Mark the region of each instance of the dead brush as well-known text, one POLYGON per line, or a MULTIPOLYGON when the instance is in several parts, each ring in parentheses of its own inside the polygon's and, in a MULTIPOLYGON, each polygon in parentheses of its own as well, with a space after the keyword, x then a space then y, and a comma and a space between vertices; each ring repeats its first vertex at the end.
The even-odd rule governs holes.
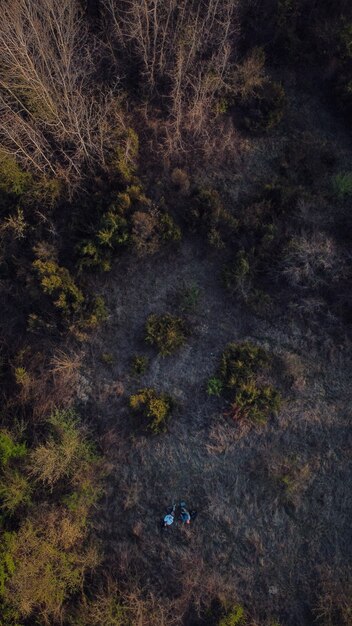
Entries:
POLYGON ((350 626, 352 618, 352 579, 350 570, 341 570, 337 572, 327 566, 320 571, 320 591, 314 612, 319 623, 323 626, 350 626))

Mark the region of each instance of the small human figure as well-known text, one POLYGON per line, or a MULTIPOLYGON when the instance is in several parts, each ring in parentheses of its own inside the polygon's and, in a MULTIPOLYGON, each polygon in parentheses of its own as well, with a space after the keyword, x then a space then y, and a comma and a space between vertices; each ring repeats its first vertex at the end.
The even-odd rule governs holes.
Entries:
POLYGON ((179 518, 182 523, 185 524, 189 525, 191 521, 191 515, 187 509, 186 507, 186 503, 182 501, 180 503, 180 518, 179 518))
POLYGON ((163 519, 163 527, 166 528, 172 525, 174 521, 175 517, 175 513, 176 507, 175 503, 173 506, 168 509, 166 514, 163 519))

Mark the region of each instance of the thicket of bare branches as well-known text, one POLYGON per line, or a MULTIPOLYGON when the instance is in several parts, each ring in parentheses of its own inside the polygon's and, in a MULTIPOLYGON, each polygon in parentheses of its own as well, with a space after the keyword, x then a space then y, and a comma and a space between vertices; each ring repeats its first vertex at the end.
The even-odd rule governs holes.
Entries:
POLYGON ((107 151, 118 128, 124 124, 112 92, 98 93, 94 79, 97 58, 99 54, 99 44, 87 31, 78 0, 4 0, 1 7, 0 36, 0 150, 13 156, 19 163, 35 172, 65 180, 72 186, 80 181, 83 171, 96 163, 104 167, 107 151))
POLYGON ((233 0, 104 0, 119 53, 124 58, 131 55, 139 67, 147 93, 150 97, 162 95, 167 111, 166 137, 170 150, 179 150, 184 148, 185 137, 190 134, 194 137, 207 134, 209 121, 214 114, 219 91, 223 87, 230 57, 233 57, 236 45, 238 3, 233 0))

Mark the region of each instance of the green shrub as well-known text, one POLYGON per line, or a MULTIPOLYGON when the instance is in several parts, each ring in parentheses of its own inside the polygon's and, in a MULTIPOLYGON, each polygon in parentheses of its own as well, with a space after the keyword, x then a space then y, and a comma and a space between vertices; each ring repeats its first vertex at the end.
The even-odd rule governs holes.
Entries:
POLYGON ((213 247, 219 249, 224 248, 226 239, 238 230, 238 221, 225 209, 221 198, 218 192, 213 189, 206 189, 198 188, 194 193, 191 200, 192 204, 189 212, 187 218, 193 231, 197 232, 201 232, 206 235, 208 243, 213 247))
POLYGON ((332 184, 334 193, 339 199, 343 199, 352 196, 352 173, 347 172, 345 173, 340 173, 334 176, 332 180, 332 184))
POLYGON ((268 416, 277 411, 280 407, 280 395, 272 386, 257 386, 253 381, 245 383, 241 383, 235 393, 234 399, 231 405, 231 411, 228 413, 235 419, 242 418, 246 418, 259 424, 265 424, 268 416))
POLYGON ((133 213, 132 218, 132 242, 137 253, 141 256, 156 253, 160 248, 162 244, 172 241, 176 242, 181 239, 181 230, 175 223, 171 215, 165 212, 160 211, 157 207, 153 206, 146 210, 138 210, 133 213))
POLYGON ((213 378, 210 378, 207 384, 207 394, 210 396, 215 396, 220 397, 221 394, 223 390, 223 384, 222 380, 216 377, 211 377, 213 378))
POLYGON ((128 222, 123 216, 121 207, 124 202, 120 201, 117 207, 111 206, 108 211, 104 213, 100 220, 97 230, 93 238, 82 241, 77 248, 80 258, 78 264, 81 270, 85 267, 92 268, 96 267, 108 272, 111 268, 112 255, 120 248, 127 244, 129 239, 129 227, 128 222))
POLYGON ((62 606, 68 595, 78 591, 81 587, 86 570, 95 567, 98 563, 98 556, 96 550, 91 548, 83 548, 80 544, 82 537, 81 529, 60 509, 49 509, 45 507, 32 519, 25 520, 17 532, 8 533, 9 537, 7 541, 7 569, 5 581, 4 596, 19 612, 23 618, 28 617, 34 612, 41 615, 44 623, 55 623, 59 620, 62 613, 62 606))
POLYGON ((129 183, 133 180, 136 169, 136 163, 139 147, 139 139, 137 133, 132 128, 128 128, 123 142, 122 144, 120 136, 118 139, 114 161, 118 174, 125 183, 129 183), (122 149, 121 144, 126 147, 122 149))
POLYGON ((280 408, 280 394, 271 386, 257 385, 256 376, 269 362, 269 356, 263 349, 248 342, 229 344, 222 355, 217 375, 209 380, 207 389, 208 395, 216 395, 225 394, 230 405, 230 409, 225 413, 236 420, 244 418, 256 423, 265 423, 268 416, 280 408))
POLYGON ((5 430, 0 430, 0 464, 2 467, 6 467, 12 459, 22 458, 26 455, 27 451, 26 445, 23 443, 19 444, 15 442, 12 436, 5 430))
POLYGON ((137 376, 143 375, 146 371, 148 366, 148 359, 149 358, 144 355, 135 355, 132 359, 131 369, 133 374, 137 376))
POLYGON ((225 268, 223 276, 225 287, 231 292, 238 292, 244 296, 246 296, 249 290, 251 275, 251 268, 248 256, 244 250, 240 250, 237 254, 233 263, 225 268))
POLYGON ((195 284, 188 284, 190 285, 185 284, 183 288, 178 292, 178 298, 180 309, 183 313, 193 313, 196 309, 200 299, 201 295, 201 289, 195 284))
POLYGON ((108 312, 105 305, 105 299, 101 296, 96 296, 90 304, 89 310, 85 315, 83 321, 83 326, 91 329, 95 328, 101 324, 108 319, 108 312))
POLYGON ((7 581, 15 571, 15 566, 13 558, 11 552, 13 534, 8 532, 3 532, 0 537, 0 597, 4 596, 5 589, 5 585, 7 581))
POLYGON ((54 299, 53 304, 66 315, 80 312, 85 299, 83 294, 74 281, 70 273, 65 267, 59 266, 57 262, 53 260, 44 260, 38 259, 33 262, 33 266, 38 273, 43 291, 47 294, 51 295, 54 299))
POLYGON ((2 227, 4 231, 11 231, 14 239, 23 239, 25 236, 28 228, 28 224, 24 216, 23 210, 19 207, 16 208, 16 213, 13 213, 6 218, 5 219, 2 227))
POLYGON ((73 479, 78 475, 84 475, 96 460, 91 443, 87 439, 85 433, 74 411, 70 410, 57 411, 49 418, 50 435, 46 442, 40 444, 30 453, 29 462, 29 472, 35 479, 44 483, 51 487, 61 479, 73 479))
POLYGON ((32 176, 28 173, 23 171, 12 157, 9 156, 2 152, 0 152, 0 191, 2 191, 20 196, 30 190, 33 182, 32 176))
POLYGON ((137 393, 131 396, 129 401, 131 409, 142 417, 147 423, 147 429, 156 434, 166 431, 166 424, 172 410, 173 404, 171 397, 166 394, 159 394, 152 388, 144 388, 137 393))
POLYGON ((12 515, 19 506, 29 504, 31 500, 31 487, 27 479, 23 474, 16 470, 6 470, 0 480, 0 494, 1 508, 5 513, 12 515))
POLYGON ((248 342, 242 343, 233 343, 229 344, 223 353, 221 359, 220 367, 219 371, 220 377, 226 388, 231 389, 235 388, 242 384, 252 380, 255 373, 269 362, 269 358, 266 352, 260 347, 248 342))
POLYGON ((107 365, 113 365, 115 361, 114 355, 112 353, 108 352, 105 352, 101 354, 101 358, 100 356, 102 362, 107 365))
POLYGON ((161 213, 159 219, 159 229, 160 237, 162 241, 180 241, 181 237, 181 232, 180 228, 176 225, 172 216, 168 213, 161 213))
POLYGON ((151 344, 157 346, 159 353, 163 356, 167 356, 179 348, 185 343, 187 335, 187 329, 184 320, 167 313, 164 315, 157 315, 153 314, 148 317, 146 325, 146 341, 151 344))
POLYGON ((226 616, 220 619, 218 626, 244 626, 246 622, 246 618, 244 608, 240 605, 235 605, 226 616))
POLYGON ((20 366, 15 368, 14 372, 15 376, 16 384, 20 386, 25 387, 30 383, 30 377, 26 369, 26 368, 20 366))

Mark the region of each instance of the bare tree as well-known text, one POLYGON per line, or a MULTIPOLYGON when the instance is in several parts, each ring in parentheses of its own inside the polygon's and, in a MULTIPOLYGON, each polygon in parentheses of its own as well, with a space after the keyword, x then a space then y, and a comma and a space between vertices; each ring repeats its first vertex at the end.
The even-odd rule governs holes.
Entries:
POLYGON ((0 61, 2 70, 0 78, 0 150, 16 158, 22 165, 39 173, 65 179, 72 187, 79 182, 84 170, 95 164, 105 165, 107 150, 111 144, 113 132, 124 127, 123 119, 112 93, 98 94, 94 83, 95 59, 99 51, 99 43, 88 35, 77 0, 3 0, 0 27, 0 61))
POLYGON ((207 135, 209 128, 209 119, 214 116, 216 100, 225 81, 225 76, 229 61, 234 52, 235 35, 238 30, 237 10, 238 4, 235 0, 104 0, 113 29, 115 40, 122 54, 127 51, 138 63, 144 77, 148 94, 155 95, 161 92, 160 85, 168 85, 165 96, 168 103, 168 117, 165 129, 167 142, 171 150, 185 148, 184 141, 188 134, 194 137, 207 135))

